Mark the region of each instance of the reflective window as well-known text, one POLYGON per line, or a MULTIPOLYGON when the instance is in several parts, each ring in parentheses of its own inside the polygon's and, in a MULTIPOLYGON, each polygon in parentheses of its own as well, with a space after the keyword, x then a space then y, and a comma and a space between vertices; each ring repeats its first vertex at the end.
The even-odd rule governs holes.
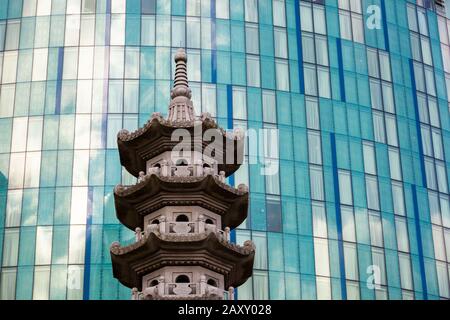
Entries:
POLYGON ((250 24, 246 24, 246 45, 247 53, 256 54, 260 53, 259 52, 259 33, 257 25, 250 24))
POLYGON ((1 270, 0 281, 0 299, 5 300, 11 300, 15 299, 16 285, 16 269, 14 268, 4 268, 1 270))
POLYGON ((287 47, 287 40, 286 33, 285 29, 278 28, 274 28, 274 36, 275 52, 275 56, 279 58, 288 58, 287 47))
POLYGON ((381 219, 378 213, 374 212, 370 212, 369 215, 370 236, 372 246, 382 247, 383 245, 383 232, 382 228, 381 219))
POLYGON ((283 0, 274 0, 273 3, 273 24, 276 26, 280 26, 285 27, 286 25, 285 5, 285 1, 283 0))
POLYGON ((257 0, 244 0, 245 10, 245 21, 254 22, 258 22, 258 9, 257 0))
POLYGON ((372 144, 368 143, 369 142, 364 142, 363 146, 364 162, 364 168, 365 172, 371 174, 376 175, 377 173, 375 158, 375 151, 372 144))
MULTIPOLYGON (((98 0, 83 0, 82 7, 82 12, 85 13, 95 13, 96 9, 96 1, 98 0)), ((52 0, 48 0, 46 1, 50 1, 52 0)))
MULTIPOLYGON (((153 16, 142 16, 141 29, 141 44, 147 46, 151 46, 155 45, 155 17, 153 16)), ((188 35, 190 34, 189 30, 189 22, 188 25, 188 35)), ((189 41, 188 44, 189 46, 189 41)))
POLYGON ((391 178, 397 180, 402 180, 400 157, 398 150, 390 147, 389 152, 389 164, 390 168, 391 178))
POLYGON ((47 226, 45 227, 37 227, 36 238, 36 242, 35 265, 49 265, 51 262, 51 258, 52 238, 53 234, 52 231, 52 227, 47 226))
POLYGON ((326 213, 325 208, 323 204, 319 202, 315 202, 312 206, 313 220, 314 233, 314 237, 327 238, 327 224, 326 213))
POLYGON ((289 86, 290 88, 289 81, 289 66, 286 60, 277 60, 275 61, 276 67, 276 77, 277 89, 281 91, 289 91, 289 86))
POLYGON ((306 99, 306 107, 307 125, 309 129, 314 129, 318 130, 320 129, 319 108, 317 101, 313 99, 307 98, 306 99))
POLYGON ((255 257, 254 268, 257 269, 267 269, 267 246, 266 233, 260 232, 254 232, 252 236, 252 239, 256 246, 257 244, 258 248, 260 248, 259 252, 255 253, 255 257))
POLYGON ((315 200, 324 200, 324 193, 323 184, 322 171, 320 167, 315 166, 311 166, 310 168, 310 172, 311 194, 311 198, 315 200))
POLYGON ((37 11, 36 15, 41 16, 50 15, 51 11, 52 0, 38 0, 37 3, 37 11))
POLYGON ((308 134, 308 141, 309 155, 309 159, 310 163, 319 165, 322 164, 322 159, 321 140, 320 135, 319 133, 310 131, 308 134))
MULTIPOLYGON (((356 242, 355 225, 355 223, 353 211, 351 207, 341 206, 341 211, 343 235, 343 240, 345 241, 352 242, 356 242)), ((357 279, 353 279, 351 280, 355 280, 357 279)))
POLYGON ((328 240, 326 239, 314 238, 314 246, 315 262, 316 274, 320 276, 330 277, 330 274, 329 256, 328 249, 328 240))
POLYGON ((172 29, 172 46, 175 47, 184 47, 186 46, 185 35, 186 31, 185 30, 185 20, 181 18, 175 17, 174 18, 173 16, 171 25, 172 29))
POLYGON ((69 14, 75 14, 80 13, 81 5, 81 0, 67 0, 67 8, 66 13, 69 14))
POLYGON ((302 30, 307 31, 313 32, 313 26, 312 11, 311 6, 303 2, 300 2, 300 10, 301 18, 300 16, 301 26, 302 30))
POLYGON ((20 23, 20 20, 9 20, 7 24, 6 33, 5 51, 6 50, 17 50, 19 46, 20 23))
POLYGON ((200 33, 201 25, 200 20, 201 19, 197 18, 188 17, 186 20, 187 29, 186 33, 187 35, 187 47, 192 48, 200 48, 200 41, 201 31, 200 33))
POLYGON ((367 204, 369 209, 379 210, 379 204, 378 187, 377 178, 373 177, 366 176, 366 184, 367 200, 367 204))
POLYGON ((233 117, 237 119, 246 119, 247 117, 246 97, 246 93, 244 89, 242 88, 233 88, 233 117))
POLYGON ((357 257, 356 244, 344 243, 344 255, 345 271, 346 279, 358 281, 359 280, 358 271, 358 261, 357 257))
POLYGON ((2 266, 5 267, 12 266, 16 266, 18 258, 19 240, 19 229, 13 229, 9 228, 4 231, 3 250, 3 259, 2 266))
POLYGON ((375 141, 381 143, 385 143, 386 138, 385 137, 385 123, 383 118, 383 114, 378 112, 374 112, 373 115, 373 121, 374 131, 375 141))
POLYGON ((401 183, 393 182, 392 185, 392 195, 394 208, 394 212, 395 214, 404 216, 405 214, 404 195, 403 191, 403 187, 401 183))
POLYGON ((247 85, 253 87, 259 87, 260 85, 260 65, 259 58, 256 56, 247 56, 247 85))
POLYGON ((229 0, 222 0, 216 2, 216 17, 220 19, 229 19, 229 0))
POLYGON ((264 90, 262 95, 263 97, 263 121, 266 122, 272 123, 276 123, 277 116, 276 113, 276 105, 275 94, 271 91, 264 90))
POLYGON ((339 188, 340 200, 341 204, 349 205, 353 205, 352 194, 352 190, 351 177, 350 173, 342 170, 339 170, 338 177, 339 175, 339 188))
POLYGON ((71 226, 70 229, 69 252, 69 264, 84 264, 85 246, 85 232, 86 234, 85 226, 71 226))
POLYGON ((50 267, 48 266, 43 266, 39 267, 36 267, 34 271, 33 297, 34 300, 47 300, 49 297, 50 274, 50 267))
POLYGON ((409 252, 409 241, 407 225, 406 220, 405 218, 397 217, 395 219, 395 223, 397 239, 398 250, 404 252, 409 252))
POLYGON ((401 280, 401 284, 402 288, 409 290, 413 290, 413 284, 411 268, 411 263, 409 255, 399 253, 399 263, 401 280))
MULTIPOLYGON (((141 12, 144 14, 155 14, 156 10, 156 0, 142 0, 141 12)), ((198 2, 196 1, 190 1, 188 0, 188 4, 190 2, 198 2)), ((190 7, 189 5, 188 8, 190 7)))

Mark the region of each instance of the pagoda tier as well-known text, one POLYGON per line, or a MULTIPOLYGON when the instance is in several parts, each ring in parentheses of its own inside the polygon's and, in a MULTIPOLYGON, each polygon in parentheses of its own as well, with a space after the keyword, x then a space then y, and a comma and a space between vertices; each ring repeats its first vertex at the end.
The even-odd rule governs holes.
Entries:
POLYGON ((245 185, 241 185, 236 189, 224 183, 224 177, 219 175, 185 176, 164 176, 161 174, 150 174, 140 177, 140 182, 130 187, 118 186, 114 190, 116 213, 119 221, 133 231, 137 228, 145 230, 144 221, 145 216, 157 210, 166 206, 197 206, 202 207, 220 216, 222 220, 222 224, 227 227, 233 229, 240 225, 247 217, 248 203, 248 189, 245 185))
MULTIPOLYGON (((145 172, 148 160, 166 151, 172 151, 179 141, 172 141, 172 135, 175 130, 180 129, 184 129, 190 132, 192 138, 191 145, 192 151, 198 145, 194 134, 197 126, 202 126, 198 130, 202 133, 202 137, 206 130, 217 130, 217 136, 222 137, 221 149, 215 149, 215 157, 223 160, 218 162, 218 171, 225 171, 225 176, 229 176, 235 172, 243 161, 243 153, 244 143, 240 132, 228 133, 218 127, 216 123, 206 112, 199 119, 178 121, 163 118, 160 113, 155 113, 147 123, 141 128, 134 132, 130 133, 126 130, 120 130, 117 140, 121 164, 133 175, 137 177, 141 171, 145 172), (227 155, 227 151, 233 153, 232 157, 227 155)), ((205 139, 201 143, 202 152, 211 142, 205 139)))
POLYGON ((161 268, 171 266, 199 266, 224 276, 224 288, 236 287, 242 284, 251 276, 255 251, 253 243, 248 241, 241 246, 230 243, 225 235, 221 232, 207 231, 190 234, 160 233, 154 224, 149 232, 145 232, 135 243, 128 246, 122 247, 116 242, 111 245, 111 252, 114 276, 125 286, 142 290, 143 277, 161 268))

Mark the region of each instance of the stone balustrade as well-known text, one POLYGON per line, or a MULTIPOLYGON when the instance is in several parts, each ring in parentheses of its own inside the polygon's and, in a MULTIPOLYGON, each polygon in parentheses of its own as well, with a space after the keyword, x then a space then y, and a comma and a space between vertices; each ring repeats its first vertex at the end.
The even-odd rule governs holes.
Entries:
POLYGON ((205 234, 214 233, 221 239, 227 242, 231 241, 230 240, 230 228, 226 227, 223 231, 216 224, 210 224, 206 223, 203 215, 200 215, 199 220, 192 222, 173 222, 167 221, 165 216, 159 217, 159 224, 150 224, 147 226, 147 230, 143 231, 138 227, 135 231, 135 241, 138 242, 147 234, 151 232, 156 232, 162 234, 177 234, 181 235, 198 234, 205 234))
MULTIPOLYGON (((152 167, 147 169, 147 175, 151 175, 153 174, 162 177, 201 177, 209 175, 217 176, 222 183, 225 183, 225 173, 226 172, 222 171, 217 174, 217 168, 213 167, 203 167, 203 162, 200 161, 193 165, 173 165, 169 164, 165 161, 161 162, 160 167, 152 167)), ((138 182, 139 182, 145 179, 146 175, 142 170, 139 174, 138 182)))
POLYGON ((137 288, 132 288, 132 300, 162 299, 173 299, 174 297, 182 299, 191 299, 201 297, 208 297, 212 299, 225 300, 234 300, 234 288, 230 287, 228 291, 219 288, 211 285, 206 282, 206 277, 202 276, 199 283, 178 283, 166 282, 162 275, 158 280, 158 284, 143 289, 140 293, 137 288))

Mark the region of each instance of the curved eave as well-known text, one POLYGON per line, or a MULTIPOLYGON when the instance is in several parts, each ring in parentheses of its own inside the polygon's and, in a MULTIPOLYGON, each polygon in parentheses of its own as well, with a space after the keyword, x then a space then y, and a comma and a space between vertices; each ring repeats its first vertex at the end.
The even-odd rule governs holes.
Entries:
MULTIPOLYGON (((171 141, 172 132, 178 129, 185 129, 189 131, 193 134, 194 130, 194 122, 189 122, 185 124, 172 125, 159 117, 153 118, 142 128, 133 133, 123 136, 119 133, 117 141, 121 164, 133 175, 137 177, 141 171, 146 172, 146 161, 164 152, 173 150, 174 146, 179 143, 175 141, 171 141)), ((224 132, 219 128, 213 120, 207 120, 202 123, 202 135, 207 129, 218 129, 223 137, 223 143, 224 149, 227 144, 234 143, 234 161, 230 164, 218 164, 219 171, 224 171, 226 176, 229 176, 238 170, 243 161, 243 151, 244 143, 242 139, 232 139, 226 136, 224 132)), ((203 150, 210 142, 204 141, 202 146, 203 150)), ((223 150, 223 159, 226 159, 226 150, 223 150)))
POLYGON ((114 191, 116 214, 120 222, 133 231, 139 226, 144 231, 144 217, 149 214, 165 206, 190 205, 203 207, 222 216, 222 226, 227 226, 233 229, 239 226, 246 219, 248 212, 248 192, 242 192, 217 181, 212 175, 196 178, 161 178, 155 175, 152 175, 143 181, 132 187, 131 191, 122 192, 114 191))
POLYGON ((243 250, 237 250, 235 245, 225 243, 220 240, 213 234, 191 241, 166 241, 152 232, 144 241, 135 245, 132 249, 122 253, 115 253, 111 250, 111 255, 113 270, 113 275, 124 285, 130 288, 137 288, 142 291, 142 277, 158 269, 168 266, 198 265, 223 274, 225 278, 225 287, 237 287, 244 283, 252 274, 254 257, 255 250, 250 250, 243 252, 243 250))

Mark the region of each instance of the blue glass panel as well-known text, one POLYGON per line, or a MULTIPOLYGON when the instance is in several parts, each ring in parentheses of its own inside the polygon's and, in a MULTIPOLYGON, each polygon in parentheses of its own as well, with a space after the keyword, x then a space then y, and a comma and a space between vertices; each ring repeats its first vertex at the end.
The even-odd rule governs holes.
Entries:
POLYGON ((34 227, 21 227, 20 238, 19 256, 18 265, 21 266, 30 266, 34 265, 35 248, 36 228, 34 227))
POLYGON ((29 284, 33 284, 34 266, 22 266, 17 268, 16 289, 16 300, 31 300, 33 293, 33 286, 29 284))

